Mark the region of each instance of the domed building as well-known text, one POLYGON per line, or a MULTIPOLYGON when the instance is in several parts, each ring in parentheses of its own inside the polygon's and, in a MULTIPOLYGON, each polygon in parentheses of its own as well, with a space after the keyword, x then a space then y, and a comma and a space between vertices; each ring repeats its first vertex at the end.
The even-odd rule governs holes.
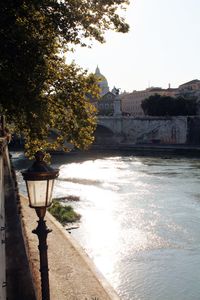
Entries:
POLYGON ((91 99, 91 101, 95 106, 97 109, 98 116, 99 115, 108 116, 112 116, 114 113, 114 104, 116 96, 115 91, 116 93, 116 88, 111 91, 113 92, 110 92, 108 84, 108 82, 105 76, 101 74, 98 65, 95 71, 95 74, 98 80, 98 84, 101 90, 100 93, 100 99, 91 99))
POLYGON ((105 76, 101 74, 98 65, 95 72, 95 74, 99 80, 99 83, 98 84, 101 90, 100 95, 101 97, 108 93, 109 92, 109 88, 107 80, 105 76))

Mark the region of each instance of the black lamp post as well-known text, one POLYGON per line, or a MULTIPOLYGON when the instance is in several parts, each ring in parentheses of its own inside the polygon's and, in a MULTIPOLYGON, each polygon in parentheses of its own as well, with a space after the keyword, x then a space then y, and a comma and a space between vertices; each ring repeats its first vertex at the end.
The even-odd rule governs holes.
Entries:
POLYGON ((40 262, 41 282, 42 296, 42 300, 50 300, 49 285, 48 266, 47 245, 46 241, 48 233, 52 231, 47 228, 45 219, 46 207, 49 207, 52 203, 52 194, 54 182, 55 178, 58 178, 59 170, 49 167, 44 161, 44 156, 43 152, 39 151, 35 154, 36 160, 30 168, 22 172, 23 178, 25 180, 28 192, 29 204, 31 208, 35 208, 37 215, 39 219, 37 228, 32 232, 37 235, 39 240, 39 244, 40 262))

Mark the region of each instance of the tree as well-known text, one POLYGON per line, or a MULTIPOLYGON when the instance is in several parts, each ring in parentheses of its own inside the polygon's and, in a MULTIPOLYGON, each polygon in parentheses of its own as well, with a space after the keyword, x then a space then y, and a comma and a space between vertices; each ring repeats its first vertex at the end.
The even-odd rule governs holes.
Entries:
POLYGON ((151 96, 147 99, 143 100, 141 105, 145 115, 156 116, 174 116, 183 115, 181 116, 190 115, 196 115, 196 99, 194 98, 187 99, 183 97, 174 98, 169 96, 162 96, 157 94, 151 96))
POLYGON ((105 30, 111 29, 120 32, 128 32, 128 26, 123 18, 117 13, 117 9, 123 8, 128 4, 128 0, 60 0, 32 0, 1 0, 0 6, 0 113, 5 114, 8 122, 14 125, 14 130, 23 134, 25 138, 26 153, 29 155, 39 149, 64 148, 64 141, 68 141, 79 148, 87 147, 93 140, 93 132, 95 128, 95 109, 90 103, 86 95, 96 96, 98 92, 97 79, 74 64, 66 65, 62 54, 77 44, 90 46, 93 38, 103 43, 105 30), (58 139, 53 143, 49 143, 47 139, 50 127, 56 129, 58 139))

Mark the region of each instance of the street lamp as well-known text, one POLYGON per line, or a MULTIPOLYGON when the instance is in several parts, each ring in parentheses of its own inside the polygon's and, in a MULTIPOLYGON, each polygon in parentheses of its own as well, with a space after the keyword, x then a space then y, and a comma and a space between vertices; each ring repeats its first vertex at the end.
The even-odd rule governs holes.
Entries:
POLYGON ((36 229, 31 231, 38 236, 39 241, 39 245, 38 247, 40 255, 40 262, 41 282, 42 296, 42 300, 50 300, 49 286, 48 265, 47 249, 48 247, 46 241, 48 233, 52 231, 47 228, 45 219, 46 207, 49 207, 52 203, 52 194, 54 182, 55 178, 57 178, 59 173, 59 169, 54 169, 47 165, 44 161, 44 156, 43 152, 39 151, 35 155, 35 161, 32 166, 28 169, 22 172, 23 179, 25 180, 29 199, 29 204, 31 208, 35 208, 37 216, 39 217, 38 225, 36 229))

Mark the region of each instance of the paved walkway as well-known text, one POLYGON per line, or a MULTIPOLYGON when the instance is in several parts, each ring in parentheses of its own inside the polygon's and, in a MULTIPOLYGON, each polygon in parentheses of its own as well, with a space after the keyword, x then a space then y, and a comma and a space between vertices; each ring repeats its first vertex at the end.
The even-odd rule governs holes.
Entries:
MULTIPOLYGON (((119 298, 112 288, 97 270, 96 270, 94 265, 84 251, 63 227, 47 212, 46 214, 47 226, 53 230, 48 236, 48 246, 49 266, 50 288, 51 300, 119 300, 119 298)), ((38 299, 41 299, 38 249, 37 247, 38 243, 37 236, 32 233, 32 230, 37 227, 37 217, 35 211, 28 206, 28 202, 25 197, 21 196, 21 203, 22 221, 24 228, 25 235, 27 239, 27 248, 29 253, 30 263, 33 275, 33 279, 36 287, 38 299)))

